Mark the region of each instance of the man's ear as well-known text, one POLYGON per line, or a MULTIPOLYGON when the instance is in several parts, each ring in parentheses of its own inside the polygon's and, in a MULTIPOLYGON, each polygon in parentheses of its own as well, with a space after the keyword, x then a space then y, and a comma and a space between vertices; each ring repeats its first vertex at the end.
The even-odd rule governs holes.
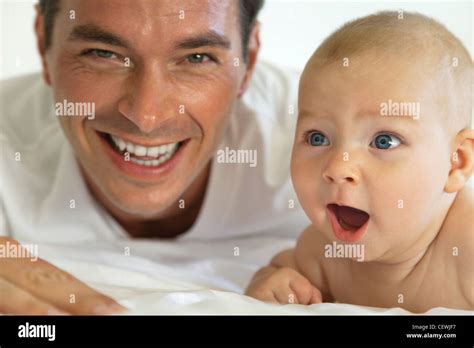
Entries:
POLYGON ((474 129, 464 129, 457 134, 454 143, 455 149, 451 157, 451 168, 444 190, 449 193, 453 193, 459 191, 471 176, 473 172, 474 164, 474 129))
POLYGON ((48 67, 45 54, 46 54, 45 44, 44 31, 44 17, 38 4, 36 4, 35 7, 36 12, 36 16, 34 26, 34 30, 36 35, 37 47, 41 59, 43 70, 43 77, 46 84, 51 85, 51 81, 50 79, 48 67))
POLYGON ((258 54, 260 47, 260 24, 257 20, 253 27, 249 37, 249 41, 248 45, 247 56, 246 71, 239 90, 239 99, 243 95, 246 90, 252 74, 257 60, 258 54))

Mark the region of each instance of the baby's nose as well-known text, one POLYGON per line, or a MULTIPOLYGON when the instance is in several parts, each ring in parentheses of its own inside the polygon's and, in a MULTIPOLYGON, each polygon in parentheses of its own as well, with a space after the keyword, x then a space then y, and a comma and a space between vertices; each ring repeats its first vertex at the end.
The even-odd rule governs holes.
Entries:
POLYGON ((343 157, 338 158, 333 158, 328 164, 323 172, 323 177, 325 181, 329 183, 342 184, 346 183, 356 185, 360 182, 360 175, 358 170, 354 162, 348 159, 347 160, 343 157))

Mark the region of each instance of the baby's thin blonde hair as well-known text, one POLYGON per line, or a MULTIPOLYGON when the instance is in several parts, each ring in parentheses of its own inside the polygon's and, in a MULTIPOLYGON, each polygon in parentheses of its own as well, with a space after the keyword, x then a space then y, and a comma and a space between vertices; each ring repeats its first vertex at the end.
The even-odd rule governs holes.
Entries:
MULTIPOLYGON (((357 56, 370 51, 376 53, 394 55, 408 62, 421 65, 426 70, 430 77, 437 80, 442 97, 450 100, 446 106, 447 119, 456 130, 471 126, 472 94, 472 60, 469 53, 460 40, 449 31, 446 27, 435 20, 419 13, 402 11, 384 11, 348 22, 329 36, 317 49, 308 63, 307 67, 316 65, 321 66, 357 56)), ((382 60, 376 64, 384 64, 382 60)))

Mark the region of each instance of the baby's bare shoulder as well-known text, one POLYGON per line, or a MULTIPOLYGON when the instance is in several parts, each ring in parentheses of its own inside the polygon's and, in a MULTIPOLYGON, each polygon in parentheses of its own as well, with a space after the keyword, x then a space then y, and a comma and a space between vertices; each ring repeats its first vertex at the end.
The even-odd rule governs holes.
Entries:
POLYGON ((299 271, 303 272, 304 265, 310 262, 314 262, 314 252, 311 246, 314 246, 317 238, 317 232, 313 225, 309 225, 300 235, 297 242, 295 249, 295 260, 299 271))
POLYGON ((474 294, 472 290, 474 285, 474 193, 472 187, 466 187, 459 192, 445 220, 436 248, 438 251, 442 251, 437 255, 445 255, 446 258, 451 258, 453 259, 460 286, 467 301, 474 307, 474 294))
POLYGON ((295 250, 295 259, 298 271, 309 279, 323 294, 323 299, 328 302, 332 297, 328 288, 328 283, 326 275, 328 271, 324 261, 324 245, 329 243, 323 235, 314 225, 310 225, 303 231, 298 240, 295 250))
POLYGON ((299 238, 295 250, 297 262, 302 264, 311 261, 320 260, 320 257, 324 248, 324 244, 327 242, 321 232, 313 225, 309 225, 301 234, 299 238))
POLYGON ((459 192, 447 215, 441 231, 440 232, 440 238, 439 242, 444 244, 442 245, 444 248, 446 243, 452 245, 454 254, 457 250, 460 257, 462 254, 472 256, 474 245, 474 193, 473 188, 467 187, 459 192))

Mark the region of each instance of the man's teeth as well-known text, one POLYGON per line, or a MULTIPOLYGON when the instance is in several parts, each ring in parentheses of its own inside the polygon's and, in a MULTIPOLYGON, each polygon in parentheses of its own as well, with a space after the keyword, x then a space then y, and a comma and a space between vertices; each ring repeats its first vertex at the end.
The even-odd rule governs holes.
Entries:
POLYGON ((164 144, 159 146, 147 147, 140 145, 128 142, 122 139, 112 135, 111 137, 116 146, 123 152, 125 150, 130 153, 138 157, 154 157, 154 160, 142 160, 132 157, 129 159, 132 161, 139 164, 146 165, 150 165, 156 166, 170 158, 176 151, 179 143, 164 144))
POLYGON ((131 156, 130 161, 136 163, 140 165, 149 166, 157 166, 166 161, 173 155, 171 154, 167 154, 165 155, 158 158, 160 159, 152 160, 141 160, 131 156))

